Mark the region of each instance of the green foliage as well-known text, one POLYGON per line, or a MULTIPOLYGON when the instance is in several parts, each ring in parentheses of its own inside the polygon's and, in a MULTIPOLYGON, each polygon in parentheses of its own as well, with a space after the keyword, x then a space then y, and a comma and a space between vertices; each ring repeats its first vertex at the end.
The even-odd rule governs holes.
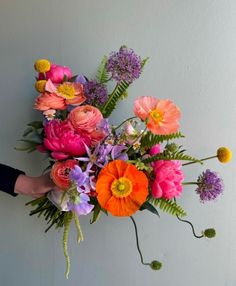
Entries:
POLYGON ((183 138, 184 136, 181 132, 173 133, 174 134, 162 135, 156 135, 149 131, 141 138, 141 147, 143 147, 148 148, 148 149, 157 144, 164 143, 162 142, 172 140, 174 139, 183 138))
POLYGON ((105 118, 109 117, 113 110, 115 109, 116 105, 118 102, 123 96, 123 95, 126 91, 130 84, 129 83, 125 81, 121 81, 121 82, 117 84, 114 90, 110 96, 109 96, 108 100, 102 108, 101 112, 105 118))
POLYGON ((19 151, 25 151, 29 153, 35 150, 37 145, 41 145, 43 141, 43 133, 42 135, 43 130, 43 126, 41 121, 34 121, 27 124, 28 128, 24 131, 23 136, 24 137, 20 140, 19 141, 21 142, 15 149, 19 151))
POLYGON ((90 219, 90 224, 93 224, 94 223, 99 219, 101 210, 101 206, 97 203, 94 208, 93 211, 93 216, 91 220, 90 219))
POLYGON ((106 66, 107 62, 107 58, 108 57, 104 56, 99 66, 98 71, 96 76, 96 80, 100 83, 107 83, 105 82, 109 81, 109 73, 107 71, 106 66))
POLYGON ((158 160, 179 160, 186 161, 197 162, 201 164, 202 164, 202 161, 186 154, 183 152, 186 150, 180 150, 178 149, 174 152, 169 152, 168 150, 164 150, 163 152, 150 157, 142 160, 142 162, 147 164, 150 163, 154 162, 158 160))
POLYGON ((64 225, 63 240, 63 246, 64 254, 66 261, 66 268, 65 277, 68 279, 69 274, 70 270, 70 258, 68 252, 68 241, 70 225, 72 218, 72 212, 66 212, 64 225))
MULTIPOLYGON (((115 108, 119 100, 120 100, 126 96, 126 94, 127 90, 130 85, 131 84, 126 81, 121 81, 119 84, 118 82, 115 88, 109 97, 107 101, 104 105, 101 110, 102 113, 105 118, 109 117, 115 108)), ((142 68, 142 70, 144 66, 148 59, 149 58, 145 58, 142 62, 141 64, 142 68)))
POLYGON ((64 221, 66 212, 61 211, 54 205, 49 201, 47 197, 43 197, 31 201, 25 204, 28 206, 29 205, 35 208, 30 212, 30 216, 37 214, 39 218, 42 214, 49 225, 49 227, 44 231, 46 232, 53 226, 55 225, 56 229, 58 228, 62 228, 64 225, 64 221))
POLYGON ((160 217, 158 212, 156 208, 150 203, 147 201, 140 207, 141 212, 143 210, 147 210, 156 215, 160 217))
POLYGON ((162 198, 158 199, 152 198, 150 199, 150 203, 154 205, 154 206, 158 206, 163 212, 166 212, 172 215, 179 215, 177 216, 182 217, 186 216, 186 213, 181 206, 179 206, 176 202, 171 200, 167 200, 162 198))

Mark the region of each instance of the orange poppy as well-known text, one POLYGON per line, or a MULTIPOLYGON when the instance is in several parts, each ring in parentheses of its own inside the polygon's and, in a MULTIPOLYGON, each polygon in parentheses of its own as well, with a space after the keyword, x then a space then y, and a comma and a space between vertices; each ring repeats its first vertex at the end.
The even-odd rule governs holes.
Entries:
POLYGON ((129 216, 139 210, 141 205, 145 202, 148 195, 148 180, 145 174, 141 171, 140 171, 133 165, 121 160, 114 160, 108 164, 103 168, 99 174, 98 179, 96 185, 96 191, 98 194, 97 198, 99 203, 101 207, 108 211, 115 216, 129 216))

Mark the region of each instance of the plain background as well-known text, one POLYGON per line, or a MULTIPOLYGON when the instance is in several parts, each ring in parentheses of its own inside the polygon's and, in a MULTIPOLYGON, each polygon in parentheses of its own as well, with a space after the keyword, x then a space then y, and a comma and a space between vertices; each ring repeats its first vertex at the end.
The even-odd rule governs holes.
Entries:
MULTIPOLYGON (((132 103, 137 96, 146 95, 172 99, 182 110, 181 130, 187 136, 183 143, 190 154, 201 157, 214 155, 219 146, 229 146, 235 152, 236 123, 236 0, 230 0, 98 0, 64 0, 0 0, 0 144, 1 162, 24 170, 30 175, 38 175, 42 172, 44 163, 41 155, 30 155, 13 150, 27 123, 41 116, 31 108, 37 94, 33 87, 35 74, 32 66, 35 59, 45 57, 56 63, 70 66, 75 73, 85 73, 90 79, 94 76, 101 57, 125 44, 133 49, 144 58, 149 55, 150 59, 141 78, 130 88, 128 101, 121 103, 111 119, 112 123, 119 123, 123 118, 132 116, 132 103)), ((135 214, 140 234, 140 241, 144 256, 147 261, 158 259, 163 262, 163 270, 155 272, 141 265, 135 245, 134 231, 130 219, 120 219, 104 216, 94 225, 89 225, 89 216, 81 219, 85 240, 77 247, 74 225, 71 230, 69 250, 72 262, 70 280, 65 280, 64 275, 65 265, 62 248, 62 233, 52 230, 46 236, 43 232, 46 226, 43 220, 28 216, 29 209, 23 205, 29 198, 18 197, 13 198, 3 193, 0 194, 0 286, 59 286, 63 285, 100 286, 140 285, 183 286, 195 285, 236 286, 236 221, 235 160, 227 165, 223 165, 214 160, 202 166, 196 165, 184 169, 188 181, 195 180, 201 172, 208 168, 219 172, 224 179, 225 189, 223 196, 213 203, 199 204, 199 198, 191 187, 186 188, 179 203, 183 206, 194 223, 198 232, 208 227, 216 227, 217 237, 212 240, 204 239, 200 240, 194 239, 188 226, 177 221, 174 217, 164 214, 159 219, 148 213, 135 214)))

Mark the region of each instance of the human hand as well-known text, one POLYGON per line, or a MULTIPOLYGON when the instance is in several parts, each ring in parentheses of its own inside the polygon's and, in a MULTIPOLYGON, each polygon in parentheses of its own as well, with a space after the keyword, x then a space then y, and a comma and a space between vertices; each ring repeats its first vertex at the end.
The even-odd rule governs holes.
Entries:
POLYGON ((18 194, 30 196, 37 198, 44 196, 45 194, 46 193, 56 188, 55 184, 54 183, 51 179, 50 177, 50 173, 47 173, 37 177, 30 177, 26 175, 19 175, 16 181, 15 185, 14 192, 18 194))

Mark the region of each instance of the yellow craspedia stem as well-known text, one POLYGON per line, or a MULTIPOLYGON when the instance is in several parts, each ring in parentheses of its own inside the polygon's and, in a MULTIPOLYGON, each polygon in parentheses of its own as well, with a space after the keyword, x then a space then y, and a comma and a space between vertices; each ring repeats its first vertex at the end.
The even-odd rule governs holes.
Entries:
POLYGON ((38 92, 43 93, 45 90, 45 86, 47 81, 45 80, 38 80, 37 82, 36 80, 35 87, 35 88, 38 92))
POLYGON ((51 66, 50 62, 46 59, 40 59, 36 61, 34 65, 35 70, 40 73, 43 73, 49 71, 51 66))
POLYGON ((232 157, 232 152, 229 148, 225 147, 222 147, 218 148, 217 152, 217 156, 218 160, 222 163, 226 163, 230 161, 232 157))

